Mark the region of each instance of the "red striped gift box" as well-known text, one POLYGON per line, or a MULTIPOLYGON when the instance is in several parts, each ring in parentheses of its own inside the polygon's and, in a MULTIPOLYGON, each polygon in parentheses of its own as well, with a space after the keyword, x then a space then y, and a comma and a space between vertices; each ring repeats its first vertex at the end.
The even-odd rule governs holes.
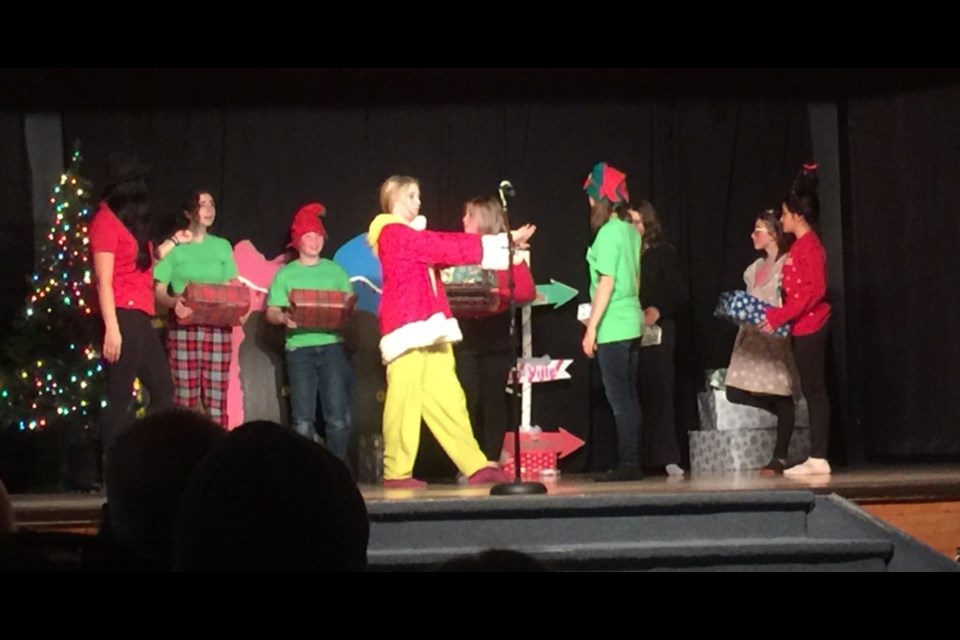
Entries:
POLYGON ((183 304, 194 311, 188 318, 178 320, 179 324, 193 325, 238 326, 242 317, 247 313, 250 307, 250 299, 249 290, 246 286, 239 284, 226 284, 222 285, 189 283, 186 287, 183 294, 183 304))
POLYGON ((289 295, 289 310, 291 317, 298 327, 328 330, 339 330, 346 327, 355 307, 357 300, 357 295, 342 291, 307 289, 292 289, 289 295))

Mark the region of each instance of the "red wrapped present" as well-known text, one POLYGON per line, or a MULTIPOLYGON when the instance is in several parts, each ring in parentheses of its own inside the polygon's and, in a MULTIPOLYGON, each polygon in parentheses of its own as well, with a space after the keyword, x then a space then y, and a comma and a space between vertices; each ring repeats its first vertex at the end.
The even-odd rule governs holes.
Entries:
MULTIPOLYGON (((556 473, 558 454, 554 451, 537 451, 525 452, 521 450, 521 479, 526 480, 536 480, 543 474, 551 474, 556 473)), ((507 459, 502 461, 500 466, 504 473, 513 478, 515 473, 514 460, 511 455, 507 459)))
POLYGON ((478 265, 445 268, 440 272, 441 278, 452 314, 456 317, 463 316, 474 316, 480 314, 493 312, 498 307, 499 301, 498 282, 496 272, 492 270, 481 269, 478 265))
POLYGON ((183 304, 193 310, 193 314, 184 319, 178 319, 179 324, 196 325, 231 326, 239 326, 241 318, 250 310, 250 295, 249 290, 246 286, 239 284, 222 284, 224 285, 190 283, 186 287, 183 294, 183 304))
POLYGON ((357 295, 343 291, 308 289, 292 289, 289 294, 289 311, 292 319, 299 327, 326 330, 339 330, 346 327, 356 305, 357 295))

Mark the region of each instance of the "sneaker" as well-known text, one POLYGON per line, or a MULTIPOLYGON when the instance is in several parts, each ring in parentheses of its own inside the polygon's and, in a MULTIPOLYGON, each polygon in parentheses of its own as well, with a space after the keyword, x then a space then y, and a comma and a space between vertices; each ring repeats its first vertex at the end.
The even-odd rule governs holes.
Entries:
POLYGON ((405 489, 426 488, 428 483, 411 477, 407 478, 395 479, 385 479, 383 482, 383 487, 390 489, 405 489))
POLYGON ((622 482, 639 481, 644 478, 643 472, 638 468, 619 468, 608 471, 599 477, 595 478, 595 482, 622 482))
POLYGON ((827 475, 831 474, 831 469, 829 464, 826 459, 810 457, 803 463, 790 468, 783 471, 783 475, 789 477, 795 477, 815 475, 827 475))
POLYGON ((504 472, 497 467, 484 467, 467 478, 467 483, 471 485, 486 484, 508 483, 512 480, 504 472))
POLYGON ((773 458, 759 472, 761 476, 770 476, 781 475, 787 467, 784 460, 777 458, 773 458))
POLYGON ((679 477, 684 475, 686 471, 676 464, 673 463, 666 465, 665 470, 667 475, 671 477, 679 477))

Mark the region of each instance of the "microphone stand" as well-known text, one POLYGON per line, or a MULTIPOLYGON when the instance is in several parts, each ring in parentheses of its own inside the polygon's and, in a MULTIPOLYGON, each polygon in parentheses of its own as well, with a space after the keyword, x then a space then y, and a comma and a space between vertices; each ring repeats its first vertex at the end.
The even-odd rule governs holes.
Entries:
POLYGON ((495 484, 490 491, 490 495, 534 495, 547 493, 547 488, 543 483, 531 481, 523 481, 521 474, 521 443, 519 419, 517 415, 517 404, 521 398, 519 374, 518 341, 514 273, 513 269, 516 246, 512 237, 508 213, 507 197, 515 197, 515 191, 510 181, 502 180, 499 186, 499 195, 504 214, 504 220, 507 227, 508 251, 508 281, 510 324, 510 343, 517 363, 512 381, 513 396, 511 400, 509 417, 514 428, 514 482, 495 484))

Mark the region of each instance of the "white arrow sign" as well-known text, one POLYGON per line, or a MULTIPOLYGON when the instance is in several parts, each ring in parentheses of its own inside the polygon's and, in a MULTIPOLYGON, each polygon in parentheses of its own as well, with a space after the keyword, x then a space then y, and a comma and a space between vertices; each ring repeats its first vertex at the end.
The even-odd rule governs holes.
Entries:
POLYGON ((518 360, 519 375, 521 384, 527 384, 571 379, 571 375, 565 370, 573 363, 572 359, 551 360, 548 355, 541 358, 522 358, 518 360))

